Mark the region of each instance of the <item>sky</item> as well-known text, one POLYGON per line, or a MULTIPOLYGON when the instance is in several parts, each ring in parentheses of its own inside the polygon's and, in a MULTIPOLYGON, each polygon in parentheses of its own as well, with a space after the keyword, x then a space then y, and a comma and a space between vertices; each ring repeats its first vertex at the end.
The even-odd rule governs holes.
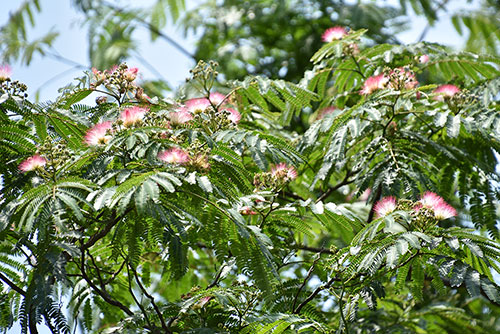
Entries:
MULTIPOLYGON (((10 64, 13 70, 13 78, 27 84, 29 88, 28 92, 33 100, 38 90, 40 101, 56 99, 58 89, 71 82, 74 78, 82 75, 82 70, 74 65, 79 64, 89 68, 87 37, 82 18, 71 5, 71 0, 39 0, 43 11, 36 15, 36 28, 31 28, 28 32, 28 36, 35 38, 43 35, 52 29, 62 32, 54 44, 54 48, 58 54, 66 59, 71 59, 75 64, 59 61, 52 58, 36 56, 28 68, 17 63, 10 64)), ((143 56, 151 67, 144 66, 138 59, 134 58, 126 62, 130 66, 136 66, 140 68, 143 78, 148 79, 158 78, 158 73, 175 88, 184 82, 189 70, 195 65, 193 60, 187 57, 167 43, 161 40, 154 44, 150 43, 149 33, 144 29, 138 31, 137 39, 141 41, 140 45, 143 56)), ((445 13, 441 13, 440 19, 427 33, 424 41, 442 43, 459 49, 465 39, 457 34, 445 13)), ((396 36, 404 43, 411 43, 416 42, 427 22, 424 18, 410 16, 408 19, 411 29, 396 36)), ((194 52, 197 36, 191 35, 185 36, 181 30, 170 25, 162 31, 190 52, 194 52)), ((23 0, 0 0, 2 4, 0 14, 0 27, 4 25, 11 13, 21 4, 23 0)), ((461 8, 470 8, 475 5, 470 4, 465 0, 452 0, 451 11, 461 8)), ((191 0, 185 0, 189 9, 201 1, 191 0)), ((379 2, 398 5, 400 0, 379 0, 379 2)), ((20 326, 15 326, 7 333, 11 334, 20 333, 20 326)), ((40 326, 40 334, 50 333, 46 327, 40 326)), ((141 4, 151 3, 151 0, 141 0, 141 4)))

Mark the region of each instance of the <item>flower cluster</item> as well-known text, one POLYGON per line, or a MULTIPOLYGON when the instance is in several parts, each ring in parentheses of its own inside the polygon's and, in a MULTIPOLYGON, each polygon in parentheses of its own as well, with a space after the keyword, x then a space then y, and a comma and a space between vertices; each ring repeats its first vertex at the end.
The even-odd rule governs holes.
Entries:
POLYGON ((112 137, 113 134, 118 125, 123 125, 123 127, 128 128, 135 126, 140 125, 149 109, 144 107, 134 106, 125 108, 121 113, 118 120, 114 122, 108 121, 102 122, 95 125, 86 132, 84 139, 84 143, 89 146, 101 146, 107 144, 112 137))
POLYGON ((170 148, 169 150, 163 151, 158 154, 158 159, 163 162, 170 164, 177 164, 182 165, 188 162, 190 158, 189 159, 189 155, 187 152, 180 148, 170 148))
POLYGON ((94 146, 107 144, 110 139, 112 138, 111 134, 112 128, 112 122, 108 121, 96 124, 95 126, 88 130, 84 138, 84 143, 90 146, 94 146))
POLYGON ((298 174, 295 168, 284 163, 280 163, 271 167, 270 172, 259 173, 255 175, 253 183, 257 190, 262 189, 278 189, 282 187, 287 183, 297 178, 298 174))
POLYGON ((388 79, 388 87, 395 90, 407 90, 415 88, 418 84, 418 81, 416 80, 415 73, 407 67, 400 67, 395 69, 390 70, 386 75, 388 79))
POLYGON ((443 198, 432 192, 425 192, 416 203, 408 200, 398 200, 392 196, 388 196, 383 198, 375 204, 374 209, 377 217, 383 217, 397 210, 411 211, 415 227, 419 228, 423 228, 434 225, 438 221, 447 219, 457 216, 457 211, 452 206, 445 202, 443 198))
POLYGON ((123 96, 127 94, 141 102, 147 102, 150 100, 148 96, 144 94, 143 89, 137 86, 134 82, 138 75, 139 70, 135 67, 129 67, 124 63, 123 63, 108 70, 100 71, 95 68, 92 68, 90 89, 96 90, 102 84, 109 92, 109 94, 118 100, 123 96))
POLYGON ((207 126, 215 125, 220 128, 238 124, 241 118, 241 114, 229 104, 227 96, 217 92, 209 94, 208 98, 195 98, 185 101, 184 105, 169 114, 170 124, 174 126, 184 124, 196 118, 203 124, 206 123, 207 126))
POLYGON ((27 90, 27 86, 19 81, 12 81, 11 79, 12 71, 10 65, 2 65, 0 68, 0 103, 6 100, 8 96, 20 98, 22 99, 28 97, 27 90))
POLYGON ((386 86, 389 80, 383 73, 375 76, 372 76, 366 79, 360 92, 361 95, 367 95, 372 93, 376 91, 377 90, 386 88, 386 86))
POLYGON ((35 171, 47 177, 47 172, 53 172, 57 171, 59 166, 65 164, 74 157, 73 156, 70 150, 64 142, 60 141, 56 143, 48 141, 38 147, 35 154, 21 162, 18 166, 19 172, 25 173, 35 171))
POLYGON ((157 157, 161 162, 172 165, 180 165, 192 170, 205 171, 210 168, 209 157, 210 149, 197 140, 194 140, 189 147, 185 148, 173 147, 159 153, 157 157))
POLYGON ((418 211, 422 208, 427 208, 432 210, 436 219, 441 220, 447 219, 456 216, 457 212, 452 206, 445 202, 443 198, 434 193, 430 192, 425 192, 416 206, 414 210, 418 211))
POLYGON ((418 84, 415 74, 412 70, 407 67, 400 67, 393 69, 389 69, 378 75, 370 77, 366 79, 360 92, 361 95, 368 95, 378 90, 388 88, 396 90, 407 90, 415 88, 418 84))

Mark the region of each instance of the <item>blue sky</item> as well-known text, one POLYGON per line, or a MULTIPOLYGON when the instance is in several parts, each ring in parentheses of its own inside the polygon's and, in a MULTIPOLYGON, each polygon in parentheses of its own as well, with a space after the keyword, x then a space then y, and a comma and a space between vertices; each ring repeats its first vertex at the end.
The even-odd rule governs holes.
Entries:
MULTIPOLYGON (((61 33, 54 45, 54 49, 63 57, 85 66, 89 66, 87 54, 87 38, 85 28, 82 28, 83 20, 70 5, 71 1, 65 0, 39 0, 43 11, 36 16, 36 29, 30 29, 28 35, 35 39, 53 28, 61 33)), ((57 95, 57 90, 82 74, 81 69, 76 69, 71 65, 49 58, 44 58, 36 56, 29 67, 24 67, 19 64, 11 64, 13 71, 13 78, 28 84, 30 97, 34 98, 35 92, 39 91, 41 100, 54 99, 57 95)), ((141 41, 140 46, 143 56, 157 71, 153 71, 142 65, 134 58, 128 61, 128 65, 139 67, 144 78, 157 78, 156 72, 160 73, 173 87, 180 85, 188 75, 188 70, 194 66, 194 62, 162 40, 158 40, 155 44, 150 43, 148 31, 139 29, 137 39, 141 41)), ((459 48, 465 40, 456 33, 445 13, 441 13, 441 19, 427 33, 425 41, 441 43, 459 48)), ((416 41, 427 23, 425 19, 412 16, 408 18, 411 30, 398 35, 399 39, 405 43, 412 43, 416 41)), ((163 31, 183 46, 189 51, 194 51, 196 36, 184 37, 182 31, 170 25, 163 31)), ((2 9, 0 13, 0 27, 7 21, 9 12, 13 11, 23 2, 20 0, 3 0, 2 9)), ((473 7, 464 0, 453 0, 451 9, 473 7)), ((186 0, 189 8, 201 1, 186 0)), ((40 334, 51 333, 44 326, 40 326, 40 334)), ((20 328, 16 326, 7 333, 20 333, 20 328)), ((381 1, 397 5, 400 1, 396 0, 381 1)), ((151 0, 141 0, 141 4, 151 2, 151 0)))

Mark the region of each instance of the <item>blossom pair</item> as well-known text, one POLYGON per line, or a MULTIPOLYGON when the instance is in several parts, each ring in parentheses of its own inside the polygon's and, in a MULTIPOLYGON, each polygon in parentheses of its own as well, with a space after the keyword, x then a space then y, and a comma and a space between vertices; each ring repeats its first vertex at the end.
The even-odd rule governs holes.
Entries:
POLYGON ((227 106, 226 100, 226 96, 217 92, 215 92, 210 94, 208 98, 194 98, 186 101, 184 106, 177 111, 170 114, 170 121, 174 124, 182 124, 187 122, 193 119, 193 115, 197 113, 205 112, 211 105, 218 106, 222 111, 226 111, 228 114, 228 118, 233 124, 238 124, 241 118, 241 114, 236 110, 227 106))
MULTIPOLYGON (((413 209, 415 212, 419 212, 420 209, 425 208, 432 210, 436 219, 441 220, 447 219, 456 216, 457 212, 452 206, 445 202, 443 198, 436 194, 432 192, 425 192, 420 199, 416 204, 413 209)), ((383 198, 375 204, 374 209, 378 217, 383 217, 396 210, 397 206, 397 202, 396 198, 392 196, 388 196, 383 198)))
MULTIPOLYGON (((87 131, 84 140, 85 143, 90 146, 96 146, 105 144, 112 138, 110 134, 112 131, 112 121, 105 121, 97 124, 87 131)), ((133 106, 135 107, 126 108, 123 110, 119 118, 124 127, 129 127, 139 124, 143 119, 145 115, 149 110, 148 108, 137 107, 133 106)))

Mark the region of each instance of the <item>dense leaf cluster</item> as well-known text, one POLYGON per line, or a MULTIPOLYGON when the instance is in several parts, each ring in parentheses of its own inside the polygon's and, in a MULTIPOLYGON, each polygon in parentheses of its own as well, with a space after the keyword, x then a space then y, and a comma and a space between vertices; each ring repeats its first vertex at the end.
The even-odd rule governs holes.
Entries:
POLYGON ((500 290, 496 282, 500 252, 497 206, 499 196, 496 154, 499 150, 499 58, 464 53, 452 54, 439 45, 423 43, 406 46, 383 44, 365 48, 360 42, 364 29, 324 44, 312 58, 313 66, 297 84, 258 76, 232 82, 222 94, 214 94, 216 63, 198 63, 189 82, 199 90, 194 99, 179 101, 145 96, 135 80, 135 70, 124 65, 102 72, 96 70, 82 78, 75 87, 66 87, 57 101, 38 105, 12 95, 0 104, 0 140, 2 187, 0 206, 0 328, 7 329, 19 321, 23 332, 37 333, 37 324, 45 323, 54 333, 69 333, 74 327, 86 332, 143 333, 454 333, 465 328, 471 333, 491 333, 499 330, 500 290), (426 191, 436 192, 458 211, 457 217, 440 217, 420 199, 426 191), (387 195, 398 198, 397 206, 382 213, 375 204, 387 195), (80 104, 89 94, 99 95, 95 105, 80 104), (69 315, 60 310, 67 302, 69 315))

